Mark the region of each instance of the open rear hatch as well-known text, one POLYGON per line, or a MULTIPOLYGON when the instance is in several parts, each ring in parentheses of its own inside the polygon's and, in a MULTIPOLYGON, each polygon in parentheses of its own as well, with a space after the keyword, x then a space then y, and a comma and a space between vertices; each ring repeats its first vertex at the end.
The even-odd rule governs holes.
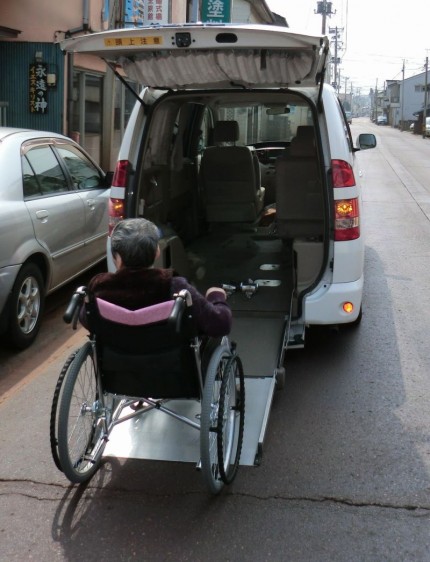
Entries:
POLYGON ((246 26, 224 25, 202 25, 167 26, 114 30, 69 39, 62 42, 61 48, 69 52, 90 54, 103 58, 106 62, 121 66, 129 78, 143 85, 159 89, 172 89, 177 90, 203 88, 207 89, 226 88, 284 88, 298 85, 317 88, 323 83, 325 66, 329 48, 328 37, 303 35, 292 32, 288 28, 252 25, 246 26))

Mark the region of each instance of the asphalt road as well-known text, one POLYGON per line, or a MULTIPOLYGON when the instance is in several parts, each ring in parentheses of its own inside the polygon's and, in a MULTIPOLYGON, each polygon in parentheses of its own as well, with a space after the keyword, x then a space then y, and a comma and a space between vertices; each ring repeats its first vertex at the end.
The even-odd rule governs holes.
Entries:
POLYGON ((378 127, 368 121, 353 120, 353 135, 370 130, 378 136, 378 148, 358 154, 363 168, 364 225, 366 238, 366 276, 363 320, 359 329, 336 332, 313 329, 308 333, 305 350, 287 353, 287 386, 275 394, 261 467, 242 467, 234 484, 217 498, 208 497, 198 473, 187 464, 110 459, 86 487, 71 486, 53 464, 49 444, 49 412, 58 371, 69 352, 85 340, 83 331, 73 332, 61 323, 59 309, 48 310, 37 346, 17 356, 1 350, 0 401, 0 561, 216 561, 430 561, 430 346, 430 141, 386 127, 378 127))

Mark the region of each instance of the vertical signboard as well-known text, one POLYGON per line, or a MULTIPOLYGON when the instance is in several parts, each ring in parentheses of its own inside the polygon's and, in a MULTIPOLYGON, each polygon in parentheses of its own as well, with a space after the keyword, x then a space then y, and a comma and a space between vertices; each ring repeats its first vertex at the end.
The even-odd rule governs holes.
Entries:
POLYGON ((145 24, 144 17, 144 8, 145 2, 142 0, 124 0, 123 6, 124 14, 124 27, 130 27, 137 26, 145 24))
POLYGON ((231 20, 231 0, 202 0, 202 22, 219 23, 229 23, 231 20))
POLYGON ((46 64, 42 62, 31 63, 29 70, 29 93, 30 113, 47 113, 48 108, 47 95, 48 86, 47 81, 48 68, 46 64))
POLYGON ((165 24, 169 23, 169 0, 146 0, 145 5, 145 23, 150 25, 151 24, 165 24))
POLYGON ((169 0, 123 0, 124 26, 126 27, 130 27, 155 24, 169 24, 169 0))

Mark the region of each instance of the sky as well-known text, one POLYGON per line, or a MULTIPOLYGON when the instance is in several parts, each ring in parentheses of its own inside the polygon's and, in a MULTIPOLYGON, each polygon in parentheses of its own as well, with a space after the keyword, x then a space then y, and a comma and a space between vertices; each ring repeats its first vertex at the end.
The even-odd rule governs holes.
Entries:
MULTIPOLYGON (((343 30, 341 34, 343 49, 340 54, 342 60, 340 85, 342 91, 346 84, 348 93, 353 88, 354 93, 367 94, 370 88, 383 89, 385 81, 394 79, 401 80, 403 76, 403 66, 405 78, 421 73, 425 70, 426 57, 430 57, 430 2, 426 0, 408 0, 405 4, 391 0, 332 0, 332 9, 334 14, 326 19, 326 35, 330 36, 329 29, 336 27, 343 30)), ((317 0, 265 0, 271 10, 285 17, 290 28, 319 36, 322 32, 322 16, 314 13, 317 8, 317 0)))

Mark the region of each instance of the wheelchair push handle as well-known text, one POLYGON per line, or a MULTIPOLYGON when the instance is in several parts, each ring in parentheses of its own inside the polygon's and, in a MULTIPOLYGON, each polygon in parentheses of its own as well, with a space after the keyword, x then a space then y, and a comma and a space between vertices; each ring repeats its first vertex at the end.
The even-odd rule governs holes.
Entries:
POLYGON ((174 296, 178 296, 182 298, 185 301, 186 305, 188 308, 192 306, 192 299, 191 295, 189 291, 185 289, 182 289, 179 293, 178 295, 174 295, 174 296))
POLYGON ((85 298, 86 294, 86 287, 82 286, 76 290, 72 296, 67 308, 63 316, 63 321, 69 324, 73 322, 73 329, 76 329, 78 319, 80 310, 85 298))

